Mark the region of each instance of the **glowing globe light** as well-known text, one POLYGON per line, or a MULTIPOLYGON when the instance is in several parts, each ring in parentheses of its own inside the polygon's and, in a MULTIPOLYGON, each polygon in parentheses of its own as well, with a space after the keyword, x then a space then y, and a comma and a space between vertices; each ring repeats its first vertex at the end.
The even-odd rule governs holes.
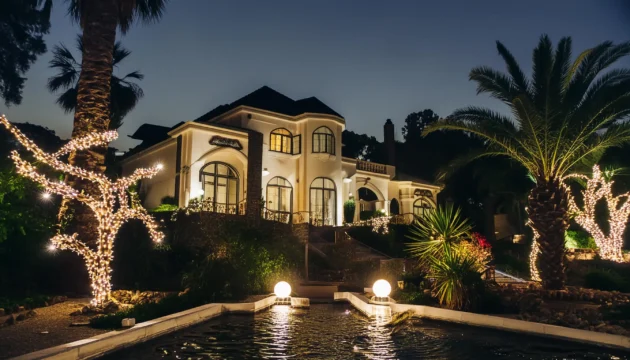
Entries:
POLYGON ((291 287, 287 282, 283 281, 281 281, 276 284, 274 288, 274 292, 277 297, 285 298, 290 296, 291 292, 291 287))
POLYGON ((376 281, 373 285, 372 290, 374 294, 378 297, 388 297, 391 292, 391 286, 388 281, 381 279, 376 281))

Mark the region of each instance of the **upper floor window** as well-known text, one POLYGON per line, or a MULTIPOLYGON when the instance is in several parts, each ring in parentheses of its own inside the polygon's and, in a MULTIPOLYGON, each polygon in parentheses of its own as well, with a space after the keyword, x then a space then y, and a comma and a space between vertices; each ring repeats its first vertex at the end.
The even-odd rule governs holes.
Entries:
POLYGON ((270 151, 280 152, 290 154, 299 154, 301 145, 301 135, 292 136, 291 132, 284 128, 280 128, 272 131, 270 135, 270 151))
POLYGON ((313 140, 312 153, 327 153, 335 156, 335 140, 334 133, 327 127, 323 126, 316 129, 313 133, 313 140))
POLYGON ((292 141, 292 134, 288 130, 281 128, 272 131, 270 137, 270 150, 273 151, 287 153, 291 153, 292 141))

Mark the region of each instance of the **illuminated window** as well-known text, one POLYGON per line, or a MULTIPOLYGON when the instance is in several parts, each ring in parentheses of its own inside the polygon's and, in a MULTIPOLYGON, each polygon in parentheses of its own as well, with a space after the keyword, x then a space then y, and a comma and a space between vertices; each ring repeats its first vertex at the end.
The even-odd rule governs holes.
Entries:
POLYGON ((237 172, 230 165, 220 162, 210 162, 203 167, 200 171, 200 181, 202 181, 204 206, 209 211, 236 214, 238 205, 238 196, 239 178, 237 172))
POLYGON ((280 129, 276 129, 271 132, 270 139, 270 150, 273 151, 285 153, 292 153, 292 133, 285 129, 281 128, 280 129))
POLYGON ((291 213, 292 203, 292 187, 289 181, 281 177, 274 177, 267 183, 266 206, 267 211, 268 209, 267 217, 271 216, 272 219, 278 218, 280 215, 284 215, 288 219, 291 213))
POLYGON ((335 156, 335 138, 333 132, 327 127, 324 126, 317 129, 313 132, 313 140, 312 153, 327 153, 335 156))
POLYGON ((418 217, 424 217, 432 208, 431 204, 424 199, 421 198, 416 200, 413 205, 413 214, 418 217))
POLYGON ((311 223, 321 226, 325 225, 330 226, 334 226, 336 223, 336 188, 334 183, 331 179, 319 177, 312 182, 310 189, 310 203, 311 223))

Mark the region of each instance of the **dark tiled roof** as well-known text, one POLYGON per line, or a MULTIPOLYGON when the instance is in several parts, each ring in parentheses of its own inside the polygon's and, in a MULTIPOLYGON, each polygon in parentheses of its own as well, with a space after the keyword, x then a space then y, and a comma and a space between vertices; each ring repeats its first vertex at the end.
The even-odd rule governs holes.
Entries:
POLYGON ((311 97, 299 100, 294 100, 286 96, 267 86, 264 86, 251 93, 229 104, 220 105, 209 112, 194 120, 200 122, 208 121, 229 111, 240 106, 246 106, 260 109, 291 116, 295 116, 306 113, 315 113, 333 115, 343 118, 340 114, 336 112, 315 97, 311 97))
POLYGON ((159 142, 168 138, 167 132, 172 128, 168 127, 146 123, 140 126, 132 135, 128 136, 133 139, 151 142, 159 142))

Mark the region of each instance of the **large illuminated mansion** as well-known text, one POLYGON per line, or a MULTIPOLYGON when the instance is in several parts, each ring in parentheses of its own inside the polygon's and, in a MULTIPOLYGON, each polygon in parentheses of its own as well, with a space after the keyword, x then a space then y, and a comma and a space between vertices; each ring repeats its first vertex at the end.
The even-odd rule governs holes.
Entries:
MULTIPOLYGON (((181 122, 170 128, 145 123, 130 137, 143 141, 121 161, 124 176, 137 168, 162 163, 165 169, 152 179, 142 182, 139 189, 145 206, 152 209, 168 199, 183 208, 193 199, 201 200, 205 211, 264 217, 285 222, 299 223, 308 222, 315 225, 341 225, 343 221, 343 203, 351 198, 357 201, 354 221, 358 220, 361 211, 377 211, 387 215, 394 214, 421 215, 426 209, 434 206, 439 187, 421 180, 398 174, 394 165, 369 162, 342 156, 342 132, 345 128, 345 118, 315 97, 295 100, 265 86, 229 104, 220 106, 192 121, 181 122)), ((389 120, 384 124, 385 144, 390 164, 394 164, 394 126, 389 120)))

